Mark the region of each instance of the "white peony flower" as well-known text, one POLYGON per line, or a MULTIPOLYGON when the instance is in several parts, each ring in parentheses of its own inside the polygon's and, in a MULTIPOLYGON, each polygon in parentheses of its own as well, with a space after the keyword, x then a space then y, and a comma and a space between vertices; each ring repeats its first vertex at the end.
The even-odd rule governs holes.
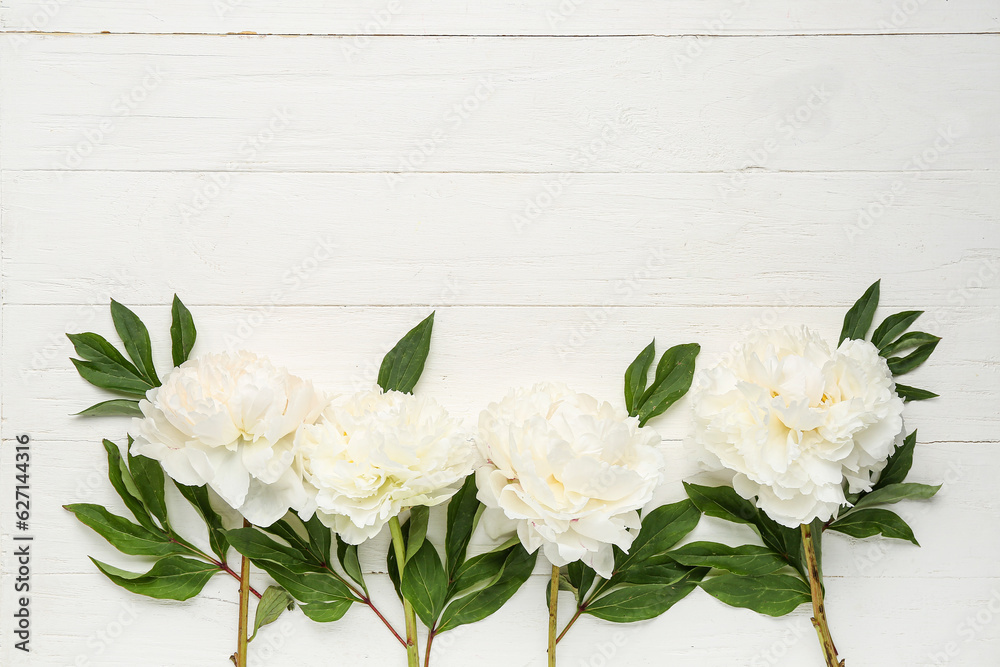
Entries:
POLYGON ((316 511, 321 520, 349 543, 358 544, 378 534, 388 521, 405 509, 416 506, 434 506, 447 500, 459 489, 463 480, 472 472, 476 458, 475 451, 455 420, 434 400, 394 391, 383 392, 377 387, 371 390, 334 399, 316 424, 302 426, 295 439, 307 483, 314 489, 316 511))
POLYGON ((542 547, 550 563, 559 566, 581 560, 603 577, 610 577, 614 566, 613 544, 628 551, 640 526, 638 510, 650 501, 661 480, 664 462, 658 448, 662 438, 651 429, 639 427, 637 418, 629 417, 625 410, 558 384, 539 384, 529 389, 512 390, 501 402, 491 404, 480 416, 478 446, 488 463, 477 471, 478 496, 487 508, 483 516, 484 527, 495 538, 515 530, 528 552, 542 547))
POLYGON ((294 434, 300 425, 315 420, 327 402, 308 382, 292 375, 263 358, 245 351, 234 354, 211 354, 192 359, 175 368, 165 377, 162 386, 149 390, 139 406, 145 418, 133 420, 134 452, 161 462, 167 474, 183 485, 208 485, 251 523, 267 527, 291 509, 305 508, 309 501, 300 473, 294 465, 294 434))
POLYGON ((781 330, 757 332, 719 365, 700 374, 692 391, 694 410, 693 441, 705 450, 707 463, 735 471, 733 486, 742 497, 752 499, 775 521, 792 528, 819 518, 824 521, 834 517, 846 500, 842 485, 846 479, 851 493, 872 489, 873 476, 884 468, 887 458, 903 440, 902 401, 896 394, 894 381, 887 365, 870 342, 849 339, 834 351, 818 334, 806 328, 787 327, 781 330))

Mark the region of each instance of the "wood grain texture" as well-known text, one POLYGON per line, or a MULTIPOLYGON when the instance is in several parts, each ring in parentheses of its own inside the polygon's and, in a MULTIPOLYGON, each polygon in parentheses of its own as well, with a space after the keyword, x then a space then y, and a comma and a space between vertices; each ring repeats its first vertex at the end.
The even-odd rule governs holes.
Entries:
POLYGON ((342 38, 53 35, 24 37, 25 43, 3 40, 2 167, 8 169, 328 171, 372 171, 411 172, 662 172, 666 171, 991 169, 999 165, 1000 35, 865 37, 710 38, 700 53, 690 54, 684 38, 395 38, 388 48, 368 48, 350 63, 341 54, 342 38))
MULTIPOLYGON (((277 3, 255 0, 177 0, 167 3, 150 3, 142 0, 73 2, 69 0, 4 0, 0 5, 0 25, 5 30, 61 31, 66 32, 236 33, 250 31, 262 34, 351 34, 365 37, 382 34, 430 35, 586 35, 767 34, 852 33, 863 34, 996 32, 1000 18, 997 4, 988 0, 871 0, 845 0, 836 4, 814 0, 678 0, 654 2, 643 0, 499 0, 359 0, 349 3, 333 3, 320 0, 293 0, 277 3)), ((356 43, 360 47, 367 43, 360 38, 356 43)))
MULTIPOLYGON (((897 505, 923 546, 829 535, 825 543, 828 607, 838 645, 851 667, 990 667, 1000 652, 999 488, 1000 296, 1000 5, 994 0, 766 0, 545 0, 192 1, 0 0, 0 526, 0 664, 4 667, 228 667, 236 628, 236 587, 218 576, 198 599, 178 604, 135 597, 106 582, 85 556, 139 568, 60 509, 67 502, 99 502, 125 513, 106 481, 100 438, 123 439, 128 420, 69 416, 104 397, 71 369, 66 331, 97 331, 114 337, 106 302, 112 296, 134 307, 149 325, 160 370, 168 367, 169 300, 176 291, 192 309, 200 333, 196 352, 250 348, 335 391, 373 383, 382 356, 404 331, 436 308, 435 340, 419 391, 433 395, 472 425, 479 410, 513 386, 554 378, 608 400, 620 400, 623 370, 644 345, 700 341, 704 368, 753 327, 807 324, 835 339, 845 310, 873 279, 883 278, 883 314, 925 308, 919 327, 944 337, 932 360, 904 381, 940 392, 941 398, 907 406, 907 425, 920 431, 913 480, 945 485, 935 500, 897 505), (33 653, 12 650, 12 438, 23 432, 33 436, 33 653)), ((697 591, 656 621, 622 626, 584 618, 560 647, 561 667, 616 665, 691 667, 811 667, 822 660, 805 608, 779 621, 730 608, 697 591)), ((262 631, 250 654, 252 667, 403 664, 403 653, 368 609, 356 608, 337 624, 320 626, 293 612, 262 631)), ((435 666, 534 667, 544 664, 546 565, 497 615, 435 642, 435 666)), ((687 400, 651 423, 661 434, 669 471, 655 502, 675 501, 698 468, 684 442, 689 425, 687 400)), ((383 535, 360 550, 373 592, 397 627, 403 622, 385 573, 383 535)), ((706 518, 690 538, 743 542, 742 528, 706 518)), ((181 498, 168 498, 183 525, 197 525, 181 498)), ((430 536, 443 529, 436 510, 430 536)))

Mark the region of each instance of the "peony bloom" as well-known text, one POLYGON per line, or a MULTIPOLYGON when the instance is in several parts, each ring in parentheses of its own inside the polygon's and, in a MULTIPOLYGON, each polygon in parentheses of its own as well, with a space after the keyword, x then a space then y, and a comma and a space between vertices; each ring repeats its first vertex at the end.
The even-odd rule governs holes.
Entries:
POLYGON ((476 453, 456 421, 436 401, 396 391, 383 392, 377 388, 335 399, 315 425, 303 425, 295 438, 306 480, 314 494, 316 511, 321 520, 349 543, 358 544, 377 535, 386 523, 405 509, 416 506, 433 506, 448 500, 460 487, 462 482, 472 471, 476 453))
POLYGON ((248 352, 207 355, 192 359, 171 371, 160 387, 149 390, 139 406, 145 418, 133 420, 134 452, 161 462, 166 473, 182 485, 208 485, 253 524, 267 526, 280 518, 290 509, 302 509, 309 501, 298 470, 294 465, 294 434, 300 425, 315 420, 327 402, 310 383, 294 376, 265 359, 248 352))
POLYGON ((478 496, 487 508, 483 516, 484 525, 493 538, 516 529, 520 541, 529 552, 543 547, 547 559, 557 567, 580 560, 608 579, 614 567, 613 544, 627 552, 640 525, 638 510, 650 501, 661 480, 663 460, 658 448, 662 438, 651 429, 639 427, 637 418, 629 417, 624 409, 556 384, 539 384, 529 389, 512 390, 501 402, 492 404, 480 415, 478 447, 488 463, 477 471, 478 496))
POLYGON ((887 459, 903 438, 902 400, 896 395, 894 381, 886 363, 872 344, 862 340, 847 340, 835 351, 816 333, 808 329, 788 327, 782 330, 757 332, 721 364, 700 374, 693 391, 694 417, 693 441, 708 453, 708 463, 735 471, 733 486, 742 497, 752 499, 774 520, 789 527, 834 517, 846 501, 843 485, 846 479, 851 494, 872 489, 873 475, 883 470, 887 459))

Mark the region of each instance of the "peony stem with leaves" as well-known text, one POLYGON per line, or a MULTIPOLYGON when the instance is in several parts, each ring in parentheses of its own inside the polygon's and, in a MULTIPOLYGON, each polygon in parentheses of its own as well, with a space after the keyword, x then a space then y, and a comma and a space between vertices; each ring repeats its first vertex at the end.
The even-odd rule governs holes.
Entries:
POLYGON ((548 663, 549 667, 556 667, 556 645, 558 640, 557 623, 558 600, 560 569, 558 566, 553 566, 550 588, 549 603, 548 657, 548 663))
MULTIPOLYGON (((238 640, 237 649, 234 659, 235 667, 246 667, 248 656, 248 630, 250 586, 250 561, 246 556, 242 556, 241 563, 239 602, 238 640)), ((248 521, 244 520, 243 524, 245 529, 251 525, 248 521)))
MULTIPOLYGON (((403 600, 406 630, 406 646, 408 661, 408 667, 419 667, 419 649, 417 641, 417 631, 416 614, 410 602, 404 596, 403 600)), ((398 517, 393 517, 389 523, 400 579, 402 579, 406 558, 406 550, 401 528, 398 517)))
POLYGON ((811 528, 809 524, 803 524, 801 528, 806 564, 808 569, 813 611, 812 623, 817 633, 824 655, 827 667, 845 667, 845 661, 838 661, 838 653, 833 641, 828 624, 824 603, 822 579, 811 528))

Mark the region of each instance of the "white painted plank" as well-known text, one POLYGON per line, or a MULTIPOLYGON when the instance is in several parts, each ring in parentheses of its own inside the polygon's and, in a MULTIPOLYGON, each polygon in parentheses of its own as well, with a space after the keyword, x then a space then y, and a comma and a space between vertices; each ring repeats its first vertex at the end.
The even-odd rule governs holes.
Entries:
POLYGON ((1000 12, 991 0, 871 0, 847 0, 834 4, 818 0, 754 2, 750 0, 674 0, 670 2, 650 2, 643 0, 549 0, 540 3, 527 0, 358 0, 348 3, 333 3, 320 0, 290 0, 282 3, 265 0, 178 0, 168 3, 152 3, 142 0, 4 0, 0 5, 0 24, 6 30, 81 32, 222 33, 357 34, 356 47, 365 49, 365 37, 382 34, 435 35, 599 35, 750 34, 968 32, 997 31, 1000 12))
MULTIPOLYGON (((762 307, 692 308, 438 307, 435 323, 435 340, 420 387, 460 415, 472 418, 490 401, 497 400, 511 387, 546 380, 561 380, 605 400, 620 400, 623 370, 654 335, 661 349, 678 343, 699 342, 703 347, 700 364, 714 363, 746 331, 757 325, 808 324, 835 341, 844 315, 841 308, 788 308, 762 307)), ((251 308, 204 306, 191 308, 200 334, 196 353, 243 347, 274 357, 275 361, 331 390, 340 391, 373 385, 384 353, 431 309, 424 307, 380 308, 259 307, 251 308)), ((70 442, 97 442, 100 437, 124 436, 121 420, 76 418, 69 415, 103 399, 105 393, 85 383, 67 361, 73 349, 61 333, 92 330, 115 338, 109 315, 104 304, 99 307, 5 306, 3 399, 5 439, 17 428, 42 439, 70 442)), ((998 420, 995 397, 1000 387, 1000 348, 996 326, 998 307, 961 307, 930 313, 922 328, 945 337, 933 358, 907 378, 908 383, 934 390, 942 397, 909 406, 912 424, 920 428, 921 441, 996 441, 998 420)), ((136 311, 149 325, 160 368, 169 368, 169 306, 137 307, 136 311)), ((667 439, 682 439, 690 428, 686 403, 681 403, 654 424, 667 439)), ((120 298, 129 303, 125 289, 120 298)))
POLYGON ((3 175, 3 292, 7 303, 104 303, 110 292, 133 303, 165 303, 175 290, 190 304, 369 304, 625 305, 713 306, 728 305, 831 305, 845 310, 870 282, 883 275, 886 305, 926 308, 1000 304, 1000 175, 996 172, 903 172, 864 174, 419 174, 390 191, 384 174, 161 173, 136 172, 16 172, 3 175))
POLYGON ((920 164, 946 170, 996 168, 1000 151, 1000 130, 995 122, 1000 109, 1000 35, 867 37, 705 38, 696 51, 685 38, 393 38, 363 52, 351 63, 340 52, 346 38, 53 35, 3 41, 2 166, 6 169, 70 169, 156 170, 649 172, 739 170, 906 170, 920 164))

